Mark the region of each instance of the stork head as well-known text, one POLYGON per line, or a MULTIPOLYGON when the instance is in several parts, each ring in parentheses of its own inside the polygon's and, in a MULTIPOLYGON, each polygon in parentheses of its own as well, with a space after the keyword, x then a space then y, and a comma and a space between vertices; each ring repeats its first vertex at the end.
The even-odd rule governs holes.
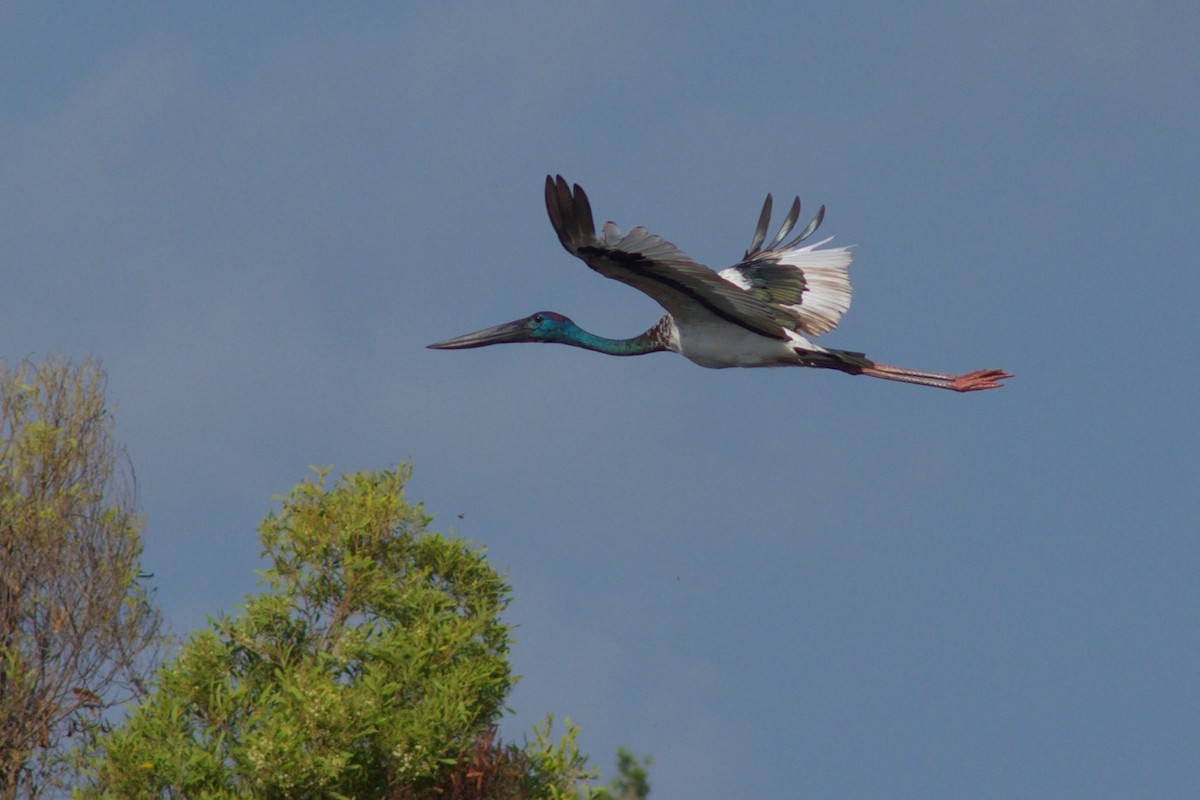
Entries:
POLYGON ((464 349, 480 347, 503 343, 540 342, 570 343, 572 338, 581 330, 568 317, 554 312, 542 311, 533 314, 525 318, 427 345, 431 349, 464 349))

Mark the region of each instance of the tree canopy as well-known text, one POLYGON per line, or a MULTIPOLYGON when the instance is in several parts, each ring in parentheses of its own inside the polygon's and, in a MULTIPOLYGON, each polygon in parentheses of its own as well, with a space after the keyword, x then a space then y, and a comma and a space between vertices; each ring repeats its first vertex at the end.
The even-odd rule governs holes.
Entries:
POLYGON ((575 748, 573 727, 558 743, 550 739, 549 720, 524 747, 499 744, 494 728, 514 679, 508 663, 510 629, 499 617, 509 601, 509 587, 475 544, 429 531, 430 517, 403 497, 408 467, 390 471, 353 473, 330 483, 324 470, 298 485, 259 527, 267 568, 260 573, 260 592, 248 597, 240 612, 212 619, 208 628, 192 635, 157 677, 157 690, 100 743, 84 796, 132 798, 312 797, 363 798, 606 797, 606 790, 587 788, 585 760, 575 748))
POLYGON ((78 367, 50 358, 41 366, 0 367, 0 799, 54 795, 114 798, 373 798, 637 800, 647 797, 646 762, 619 751, 618 776, 609 787, 594 787, 569 719, 561 739, 552 738, 550 716, 521 745, 500 742, 496 726, 516 677, 509 666, 510 628, 501 618, 511 589, 477 544, 431 531, 423 507, 404 498, 410 468, 349 474, 332 481, 323 469, 295 487, 259 527, 265 563, 258 588, 235 613, 219 615, 187 639, 167 663, 159 660, 164 636, 140 566, 143 530, 132 466, 114 440, 103 371, 91 360, 78 367))
POLYGON ((103 371, 91 360, 78 367, 51 358, 38 367, 24 362, 13 370, 0 363, 0 798, 35 797, 61 787, 71 774, 70 739, 83 740, 101 723, 104 712, 140 695, 148 674, 156 664, 161 634, 160 614, 151 604, 140 567, 142 520, 136 511, 136 488, 130 464, 112 436, 113 420, 105 405, 103 371))

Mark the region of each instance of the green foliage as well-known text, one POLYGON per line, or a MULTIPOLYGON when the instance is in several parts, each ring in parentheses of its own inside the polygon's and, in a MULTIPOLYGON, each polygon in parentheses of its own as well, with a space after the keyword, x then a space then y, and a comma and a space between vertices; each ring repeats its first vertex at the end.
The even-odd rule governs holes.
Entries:
POLYGON ((36 797, 63 788, 79 755, 72 745, 85 745, 101 724, 104 712, 140 695, 162 640, 159 613, 152 605, 140 569, 142 521, 136 510, 136 487, 125 454, 115 443, 104 394, 105 378, 98 364, 88 361, 77 367, 53 358, 36 367, 26 362, 11 370, 0 362, 0 797, 36 797))
POLYGON ((419 505, 405 503, 403 490, 410 471, 404 466, 394 472, 348 474, 327 488, 325 471, 298 485, 259 529, 269 568, 260 573, 262 592, 248 597, 241 613, 212 620, 208 628, 193 635, 160 674, 156 692, 101 742, 102 754, 91 761, 91 783, 80 796, 132 798, 317 797, 342 798, 568 797, 597 796, 578 783, 589 777, 575 745, 573 727, 558 745, 549 741, 549 723, 525 749, 497 744, 494 727, 514 679, 508 665, 509 628, 498 619, 508 602, 509 586, 486 562, 482 547, 427 531, 430 520, 419 505))
POLYGON ((617 759, 617 768, 618 774, 611 784, 611 794, 604 795, 596 800, 632 800, 645 800, 649 797, 650 788, 648 777, 648 769, 652 762, 649 756, 639 759, 624 748, 618 748, 617 759))
POLYGON ((552 717, 548 716, 542 724, 534 727, 534 740, 527 748, 536 775, 549 777, 533 785, 530 796, 562 800, 566 798, 585 800, 603 800, 602 790, 593 789, 584 783, 597 777, 596 772, 586 769, 587 758, 578 751, 577 740, 579 730, 569 719, 565 720, 566 732, 560 741, 556 742, 551 739, 552 717), (554 776, 569 775, 571 780, 563 782, 554 780, 554 776))

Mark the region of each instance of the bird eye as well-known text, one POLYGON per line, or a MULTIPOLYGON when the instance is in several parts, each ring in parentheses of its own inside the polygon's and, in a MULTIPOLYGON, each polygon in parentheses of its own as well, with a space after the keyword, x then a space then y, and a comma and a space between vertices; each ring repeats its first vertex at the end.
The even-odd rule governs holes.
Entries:
POLYGON ((536 313, 538 314, 533 315, 532 320, 536 323, 540 323, 544 322, 544 315, 540 313, 536 313))

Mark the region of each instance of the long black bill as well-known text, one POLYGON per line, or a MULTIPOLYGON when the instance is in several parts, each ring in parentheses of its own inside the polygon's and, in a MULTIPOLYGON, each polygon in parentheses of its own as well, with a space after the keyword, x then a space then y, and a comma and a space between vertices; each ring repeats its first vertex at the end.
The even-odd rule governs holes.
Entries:
POLYGON ((526 325, 526 320, 522 319, 426 345, 430 349, 468 349, 503 343, 508 343, 528 341, 528 329, 526 325))

